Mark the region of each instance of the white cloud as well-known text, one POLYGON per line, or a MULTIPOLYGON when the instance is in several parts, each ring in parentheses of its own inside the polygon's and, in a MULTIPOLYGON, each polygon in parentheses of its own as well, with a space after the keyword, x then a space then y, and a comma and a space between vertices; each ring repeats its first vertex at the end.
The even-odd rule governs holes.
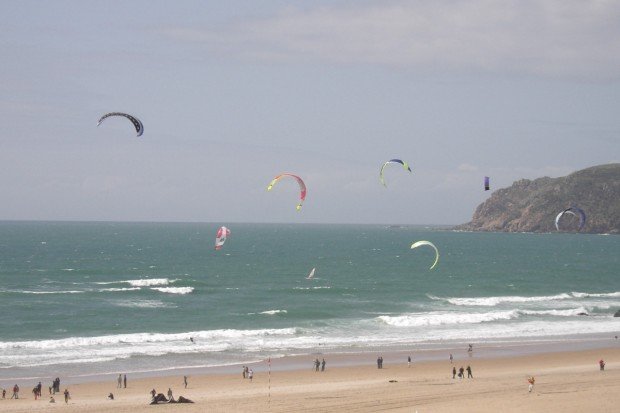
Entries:
POLYGON ((270 18, 237 22, 218 29, 179 27, 166 29, 167 35, 180 40, 204 43, 210 50, 249 59, 309 61, 316 60, 339 63, 364 63, 402 67, 431 72, 440 71, 509 72, 550 76, 570 76, 607 79, 620 77, 620 2, 609 0, 588 1, 574 0, 555 0, 503 1, 483 0, 457 1, 378 2, 371 5, 339 7, 323 7, 308 11, 288 9, 270 18))

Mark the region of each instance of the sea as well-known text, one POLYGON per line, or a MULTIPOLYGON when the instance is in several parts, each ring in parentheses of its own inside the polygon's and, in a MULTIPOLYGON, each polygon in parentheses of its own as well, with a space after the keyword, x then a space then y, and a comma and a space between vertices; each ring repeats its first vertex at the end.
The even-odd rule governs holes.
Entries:
POLYGON ((117 373, 172 372, 197 368, 238 365, 286 356, 325 353, 356 353, 378 348, 406 349, 451 347, 466 343, 488 344, 604 340, 620 334, 620 319, 613 316, 620 308, 620 236, 573 233, 488 233, 458 232, 439 227, 412 226, 216 223, 15 222, 0 222, 0 381, 8 385, 14 381, 38 378, 98 376, 117 373), (222 250, 214 250, 215 234, 222 224, 232 231, 222 250), (436 252, 428 246, 410 249, 412 242, 428 239, 439 249, 440 261, 430 270, 436 252), (305 279, 314 267, 316 271, 313 279, 305 279))

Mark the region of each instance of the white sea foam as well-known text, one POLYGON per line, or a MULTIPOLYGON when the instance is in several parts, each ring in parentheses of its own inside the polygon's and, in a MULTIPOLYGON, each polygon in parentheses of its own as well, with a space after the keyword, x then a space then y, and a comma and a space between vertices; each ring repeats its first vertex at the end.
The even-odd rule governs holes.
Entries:
POLYGON ((177 280, 170 280, 167 278, 157 278, 153 279, 148 279, 128 280, 123 282, 129 283, 132 286, 142 287, 155 286, 163 286, 168 285, 172 283, 177 280))
POLYGON ((100 285, 121 284, 128 284, 134 287, 164 286, 169 285, 179 280, 176 279, 162 278, 147 278, 145 279, 124 280, 112 281, 104 281, 96 282, 94 283, 100 285))
POLYGON ((595 298, 620 297, 620 292, 606 293, 591 293, 575 292, 571 292, 572 293, 570 294, 576 298, 591 298, 589 297, 595 298))
POLYGON ((574 317, 589 313, 587 309, 583 307, 569 309, 537 310, 526 310, 516 309, 505 311, 479 312, 468 313, 456 312, 440 312, 418 313, 408 314, 396 316, 382 316, 376 317, 385 324, 400 327, 437 326, 442 325, 477 324, 497 321, 518 319, 523 316, 541 316, 574 317))
POLYGON ((314 286, 312 287, 293 287, 294 290, 310 290, 327 289, 331 289, 331 286, 314 286))
POLYGON ((287 310, 269 310, 261 312, 259 314, 271 315, 280 314, 286 314, 287 312, 287 310))
POLYGON ((173 304, 167 303, 157 300, 117 300, 112 302, 115 305, 119 307, 138 308, 176 308, 177 306, 173 304))
POLYGON ((538 302, 546 302, 556 300, 563 300, 573 298, 570 294, 564 293, 551 296, 534 296, 530 297, 518 296, 507 296, 485 297, 453 297, 443 298, 430 295, 427 295, 430 299, 435 300, 446 301, 451 304, 459 306, 496 306, 503 303, 515 303, 538 302))
POLYGON ((153 287, 152 290, 156 290, 164 293, 173 294, 178 294, 182 295, 189 294, 195 289, 192 287, 153 287))
POLYGON ((548 302, 553 301, 587 298, 609 298, 620 297, 620 292, 604 293, 594 293, 573 292, 569 293, 563 293, 547 296, 503 296, 481 297, 439 297, 427 294, 428 298, 439 301, 445 301, 451 304, 459 306, 495 306, 506 303, 548 302))
POLYGON ((516 309, 509 311, 504 311, 481 313, 470 313, 438 312, 422 313, 394 316, 379 316, 378 319, 387 324, 392 326, 405 327, 432 326, 454 324, 467 324, 480 323, 501 320, 508 320, 519 317, 519 313, 516 309))
POLYGON ((139 287, 131 287, 127 288, 105 288, 98 290, 101 292, 113 292, 126 291, 130 291, 141 290, 141 288, 139 287))
POLYGON ((59 291, 29 291, 23 290, 25 291, 11 291, 14 292, 26 294, 76 294, 88 292, 86 291, 75 290, 59 291))
POLYGON ((561 316, 565 316, 567 317, 583 315, 584 314, 589 315, 589 311, 583 307, 578 308, 557 310, 556 309, 552 310, 519 310, 519 313, 526 315, 544 315, 561 316))

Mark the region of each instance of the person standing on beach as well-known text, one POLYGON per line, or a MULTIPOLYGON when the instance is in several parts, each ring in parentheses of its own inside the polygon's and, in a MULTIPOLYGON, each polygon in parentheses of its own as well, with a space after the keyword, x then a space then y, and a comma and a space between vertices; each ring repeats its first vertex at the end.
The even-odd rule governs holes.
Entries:
POLYGON ((473 346, 474 345, 470 344, 469 343, 468 352, 469 357, 472 357, 473 353, 473 346))
POLYGON ((528 379, 529 386, 528 387, 528 392, 530 393, 532 392, 535 381, 535 378, 532 376, 531 375, 528 379))
POLYGON ((453 366, 452 373, 453 377, 451 378, 455 379, 457 371, 456 372, 456 368, 457 367, 453 366))
POLYGON ((242 375, 243 379, 246 379, 246 367, 244 366, 242 366, 242 375))
POLYGON ((322 373, 323 371, 324 373, 325 369, 326 362, 324 358, 322 359, 321 368, 322 373))
POLYGON ((318 358, 316 358, 314 362, 315 370, 315 372, 319 372, 320 364, 320 362, 318 358))
POLYGON ((123 382, 124 388, 127 388, 127 377, 125 373, 123 377, 123 382))
POLYGON ((19 399, 19 387, 16 383, 13 388, 13 393, 11 399, 19 399))
POLYGON ((459 369, 459 373, 458 375, 460 379, 464 378, 464 368, 461 366, 459 369))
POLYGON ((122 388, 122 376, 123 375, 119 374, 117 380, 117 388, 122 388))
POLYGON ((65 389, 64 394, 65 403, 68 404, 68 400, 70 399, 70 394, 68 390, 69 389, 65 389))
POLYGON ((450 360, 451 365, 453 362, 453 356, 451 352, 449 358, 450 360))
POLYGON ((250 381, 251 383, 253 379, 253 371, 254 370, 250 369, 249 368, 248 377, 250 381))
POLYGON ((408 356, 408 367, 412 366, 411 365, 411 356, 408 356))
POLYGON ((186 390, 188 383, 186 374, 183 379, 184 385, 184 387, 186 390))
POLYGON ((473 378, 472 371, 470 365, 468 365, 466 369, 467 370, 468 378, 473 378))
POLYGON ((169 388, 167 393, 168 397, 168 400, 171 401, 173 400, 173 393, 171 389, 172 388, 169 388))
POLYGON ((599 363, 600 371, 604 371, 605 365, 605 363, 603 359, 600 359, 599 363))
POLYGON ((2 399, 5 399, 6 395, 6 389, 3 388, 2 391, 2 399))

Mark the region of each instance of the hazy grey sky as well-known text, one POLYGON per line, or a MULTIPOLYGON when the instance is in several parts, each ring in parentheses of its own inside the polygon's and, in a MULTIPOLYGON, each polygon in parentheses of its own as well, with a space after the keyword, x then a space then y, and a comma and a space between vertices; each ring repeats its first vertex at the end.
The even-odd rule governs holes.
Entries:
POLYGON ((293 1, 6 1, 0 2, 0 187, 2 191, 0 219, 255 222, 310 222, 452 224, 469 221, 476 206, 491 194, 483 191, 483 176, 490 175, 492 189, 509 186, 515 179, 563 175, 582 168, 620 160, 620 2, 614 1, 293 1), (284 171, 300 174, 309 188, 302 212, 296 212, 297 183, 282 181, 269 193, 265 189, 274 176, 284 171), (137 139, 128 120, 116 118, 96 127, 97 118, 108 111, 127 111, 144 121, 145 135, 137 139), (394 167, 386 171, 387 190, 377 178, 382 162, 398 157, 411 163, 413 174, 394 167))

